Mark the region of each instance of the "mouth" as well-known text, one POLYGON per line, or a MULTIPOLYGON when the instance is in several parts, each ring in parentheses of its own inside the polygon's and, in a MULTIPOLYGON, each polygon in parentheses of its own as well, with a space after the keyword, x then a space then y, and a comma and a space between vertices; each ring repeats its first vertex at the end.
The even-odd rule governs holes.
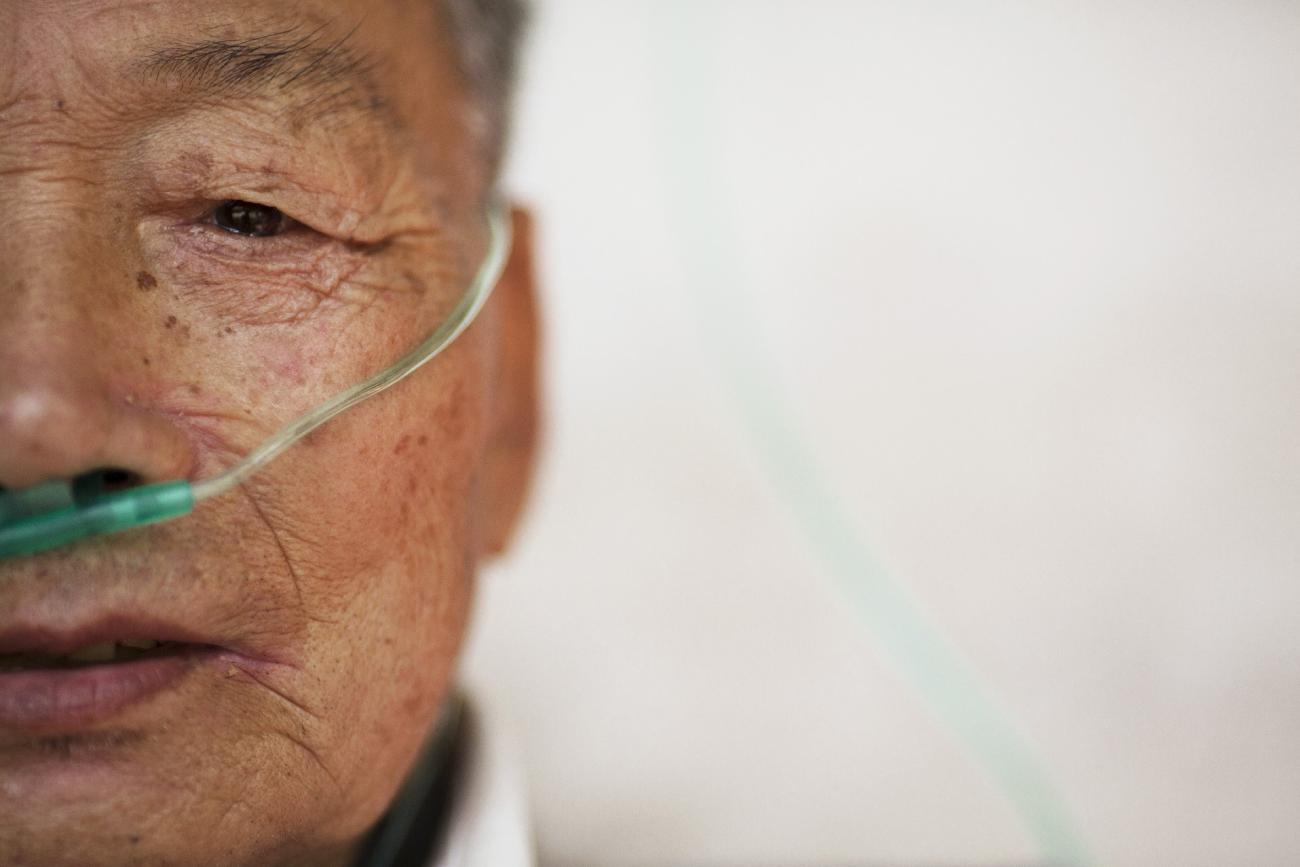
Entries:
POLYGON ((145 659, 154 659, 186 653, 205 646, 149 639, 127 639, 118 641, 109 641, 86 645, 65 654, 37 651, 0 653, 0 676, 17 672, 74 670, 97 666, 114 665, 145 659))
POLYGON ((235 655, 218 646, 142 624, 107 623, 65 634, 41 630, 0 632, 0 732, 73 732, 110 719, 178 687, 198 665, 235 655))

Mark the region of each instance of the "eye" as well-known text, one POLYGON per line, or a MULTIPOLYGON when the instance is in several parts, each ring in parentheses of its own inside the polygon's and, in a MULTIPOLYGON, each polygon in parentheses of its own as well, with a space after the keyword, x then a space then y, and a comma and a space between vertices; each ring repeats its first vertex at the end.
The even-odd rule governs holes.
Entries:
POLYGON ((280 234, 288 228, 291 222, 289 218, 276 208, 247 201, 233 200, 221 203, 215 210, 212 218, 215 225, 231 233, 252 237, 268 237, 280 234))

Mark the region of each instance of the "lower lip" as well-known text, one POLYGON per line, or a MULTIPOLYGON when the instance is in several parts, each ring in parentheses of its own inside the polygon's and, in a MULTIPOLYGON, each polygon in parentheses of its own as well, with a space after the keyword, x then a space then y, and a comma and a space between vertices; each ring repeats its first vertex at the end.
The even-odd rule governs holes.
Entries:
POLYGON ((0 729, 52 731, 73 729, 108 719, 128 708, 176 686, 199 661, 218 652, 214 649, 196 648, 190 651, 71 669, 53 669, 0 673, 0 729))

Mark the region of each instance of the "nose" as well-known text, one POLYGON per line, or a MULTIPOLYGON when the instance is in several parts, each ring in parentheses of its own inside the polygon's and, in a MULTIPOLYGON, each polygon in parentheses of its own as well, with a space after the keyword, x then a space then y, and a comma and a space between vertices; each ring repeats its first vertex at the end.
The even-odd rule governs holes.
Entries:
POLYGON ((162 387, 141 379, 147 333, 140 325, 148 320, 141 293, 131 293, 133 237, 110 188, 97 180, 103 173, 90 150, 69 148, 76 130, 63 128, 64 114, 42 115, 36 107, 52 101, 58 90, 39 91, 44 79, 34 78, 38 92, 21 102, 21 124, 6 116, 0 124, 0 291, 0 488, 15 489, 92 474, 102 483, 113 486, 186 478, 195 462, 190 439, 174 419, 161 413, 148 394, 162 387))
MULTIPOLYGON (((92 475, 98 484, 110 488, 187 477, 194 457, 188 439, 172 420, 113 387, 112 355, 97 338, 89 319, 73 315, 18 315, 0 317, 0 330, 0 488, 19 490, 46 481, 92 475)), ((19 313, 10 304, 8 313, 19 313)))

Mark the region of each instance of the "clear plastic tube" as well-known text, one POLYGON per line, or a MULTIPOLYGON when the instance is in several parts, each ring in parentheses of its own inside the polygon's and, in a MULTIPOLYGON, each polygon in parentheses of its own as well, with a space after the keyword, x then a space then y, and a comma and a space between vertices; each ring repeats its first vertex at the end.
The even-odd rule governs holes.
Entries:
POLYGON ((471 323, 485 304, 504 270, 511 246, 511 225, 503 205, 494 201, 488 209, 489 245, 487 254, 471 284, 449 316, 433 334, 390 367, 299 417, 267 440, 238 464, 218 475, 192 484, 195 503, 222 494, 241 483, 307 434, 351 407, 393 386, 435 357, 458 337, 471 323))
POLYGON ((0 558, 28 555, 66 545, 83 538, 117 532, 190 514, 195 504, 232 489, 312 431, 357 404, 392 387, 439 354, 468 328, 486 303, 508 260, 511 244, 511 225, 504 205, 495 199, 488 207, 489 248, 473 280, 449 315, 427 339, 381 372, 297 418, 276 433, 235 466, 211 478, 195 482, 177 480, 103 494, 87 494, 78 488, 78 480, 53 480, 23 491, 0 491, 0 558))

